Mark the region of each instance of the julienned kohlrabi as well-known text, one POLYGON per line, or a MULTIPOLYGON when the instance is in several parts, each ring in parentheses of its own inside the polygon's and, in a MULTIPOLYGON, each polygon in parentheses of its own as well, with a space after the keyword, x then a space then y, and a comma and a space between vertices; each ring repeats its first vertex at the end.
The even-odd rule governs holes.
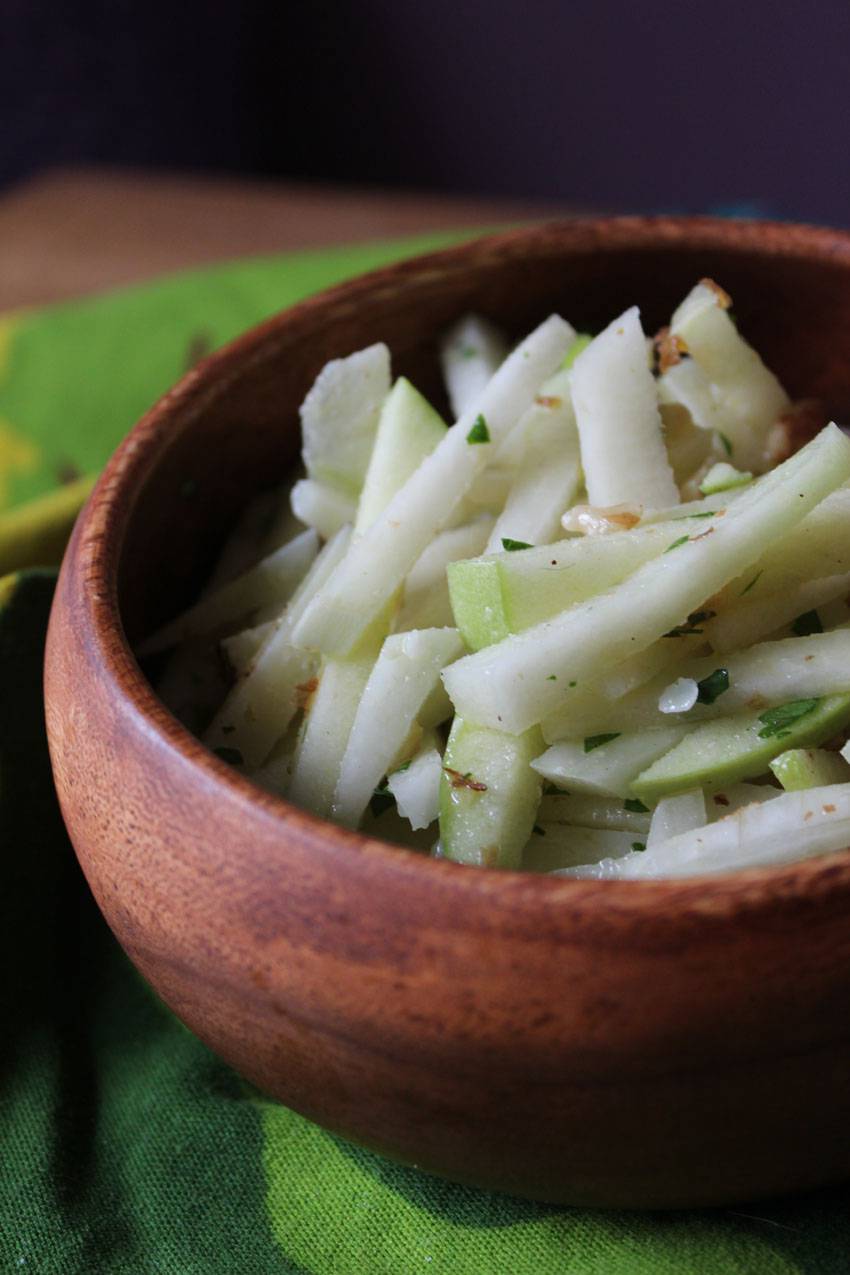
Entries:
POLYGON ((263 786, 322 817, 457 863, 598 878, 669 877, 780 863, 841 850, 850 839, 850 442, 836 426, 798 409, 731 319, 728 294, 711 280, 701 280, 651 340, 634 305, 593 337, 554 314, 516 345, 489 319, 466 314, 445 334, 441 358, 452 423, 404 377, 392 380, 390 351, 380 343, 326 364, 301 408, 304 473, 287 492, 267 493, 243 515, 204 594, 145 643, 140 654, 172 651, 160 692, 222 758, 263 786), (229 678, 215 698, 192 691, 219 662, 224 654, 229 678))

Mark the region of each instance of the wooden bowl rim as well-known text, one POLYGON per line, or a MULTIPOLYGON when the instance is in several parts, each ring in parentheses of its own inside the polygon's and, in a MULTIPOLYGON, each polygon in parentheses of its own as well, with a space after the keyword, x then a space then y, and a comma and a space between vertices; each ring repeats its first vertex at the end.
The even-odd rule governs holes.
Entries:
POLYGON ((718 921, 775 904, 850 897, 850 858, 845 851, 786 866, 743 870, 685 878, 627 882, 574 880, 524 872, 474 868, 429 858, 408 849, 335 826, 263 790, 213 754, 169 712, 143 674, 127 641, 118 604, 118 570, 126 532, 134 513, 135 498, 165 445, 174 411, 179 409, 186 426, 253 364, 263 362, 329 302, 360 307, 365 301, 474 262, 483 268, 551 241, 551 253, 580 255, 590 250, 720 249, 745 256, 800 258, 809 262, 850 258, 850 232, 793 223, 724 220, 710 217, 632 216, 556 221, 484 236, 380 268, 311 296, 248 330, 197 365, 147 411, 109 460, 79 520, 75 535, 96 648, 113 693, 161 745, 195 768, 200 786, 223 789, 251 815, 270 820, 284 835, 287 828, 326 853, 364 858, 414 888, 441 881, 443 889, 461 892, 465 901, 497 899, 501 905, 539 911, 549 925, 560 915, 568 927, 571 907, 608 911, 621 920, 674 922, 686 914, 718 921))

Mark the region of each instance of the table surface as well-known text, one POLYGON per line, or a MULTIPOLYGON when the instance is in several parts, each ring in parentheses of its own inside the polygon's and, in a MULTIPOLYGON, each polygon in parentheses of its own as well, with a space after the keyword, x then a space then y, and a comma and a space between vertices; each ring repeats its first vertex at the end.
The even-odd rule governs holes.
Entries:
POLYGON ((171 174, 106 170, 75 170, 50 172, 0 196, 0 311, 67 299, 145 280, 165 273, 247 255, 257 255, 460 228, 539 220, 568 215, 578 210, 561 204, 458 197, 431 194, 208 178, 171 174))

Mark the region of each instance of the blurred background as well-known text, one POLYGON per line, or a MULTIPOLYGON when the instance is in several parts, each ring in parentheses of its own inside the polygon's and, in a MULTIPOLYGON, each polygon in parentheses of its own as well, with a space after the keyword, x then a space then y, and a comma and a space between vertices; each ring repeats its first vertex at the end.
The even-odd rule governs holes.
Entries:
POLYGON ((431 228, 582 210, 724 212, 850 225, 850 4, 845 0, 721 0, 710 5, 569 0, 316 0, 309 4, 272 5, 253 0, 136 3, 132 0, 0 0, 0 239, 0 270, 16 272, 13 257, 37 234, 42 243, 75 227, 77 250, 89 231, 107 249, 122 239, 187 239, 178 216, 193 225, 197 244, 160 244, 147 264, 154 270, 224 255, 431 228), (4 216, 11 206, 21 223, 13 253, 4 216), (241 198, 255 210, 239 229, 236 205, 241 198), (52 223, 44 210, 49 195, 60 210, 52 223), (164 203, 176 210, 171 223, 160 210, 164 203))

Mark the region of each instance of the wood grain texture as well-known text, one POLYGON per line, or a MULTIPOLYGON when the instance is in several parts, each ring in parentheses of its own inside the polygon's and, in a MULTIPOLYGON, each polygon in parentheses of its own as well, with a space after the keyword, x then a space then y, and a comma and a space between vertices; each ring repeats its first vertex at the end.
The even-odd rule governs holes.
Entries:
POLYGON ((519 332, 556 307, 580 327, 595 327, 638 299, 650 329, 701 275, 715 275, 732 292, 741 324, 795 394, 819 393, 837 415, 850 408, 850 236, 798 227, 661 219, 622 219, 554 225, 494 238, 392 267, 307 301, 253 331, 194 370, 144 418, 113 458, 76 529, 62 572, 49 634, 46 685, 48 730, 61 805, 81 863, 106 918, 133 961, 185 1023, 251 1082, 323 1125, 391 1156, 452 1178, 549 1200, 599 1205, 668 1206, 716 1203, 811 1186, 850 1172, 850 858, 838 854, 795 867, 668 883, 581 882, 471 869, 429 859, 333 827, 259 791, 206 751, 160 705, 127 645, 186 602, 212 560, 235 503, 281 477, 297 447, 297 404, 324 360, 385 337, 397 368, 434 389, 437 333, 471 305, 519 332), (180 496, 187 477, 196 481, 199 498, 180 496))
POLYGON ((469 227, 490 227, 569 214, 567 204, 500 198, 474 198, 416 192, 109 169, 83 169, 47 173, 0 198, 0 310, 53 302, 140 282, 161 274, 238 258, 469 227))

